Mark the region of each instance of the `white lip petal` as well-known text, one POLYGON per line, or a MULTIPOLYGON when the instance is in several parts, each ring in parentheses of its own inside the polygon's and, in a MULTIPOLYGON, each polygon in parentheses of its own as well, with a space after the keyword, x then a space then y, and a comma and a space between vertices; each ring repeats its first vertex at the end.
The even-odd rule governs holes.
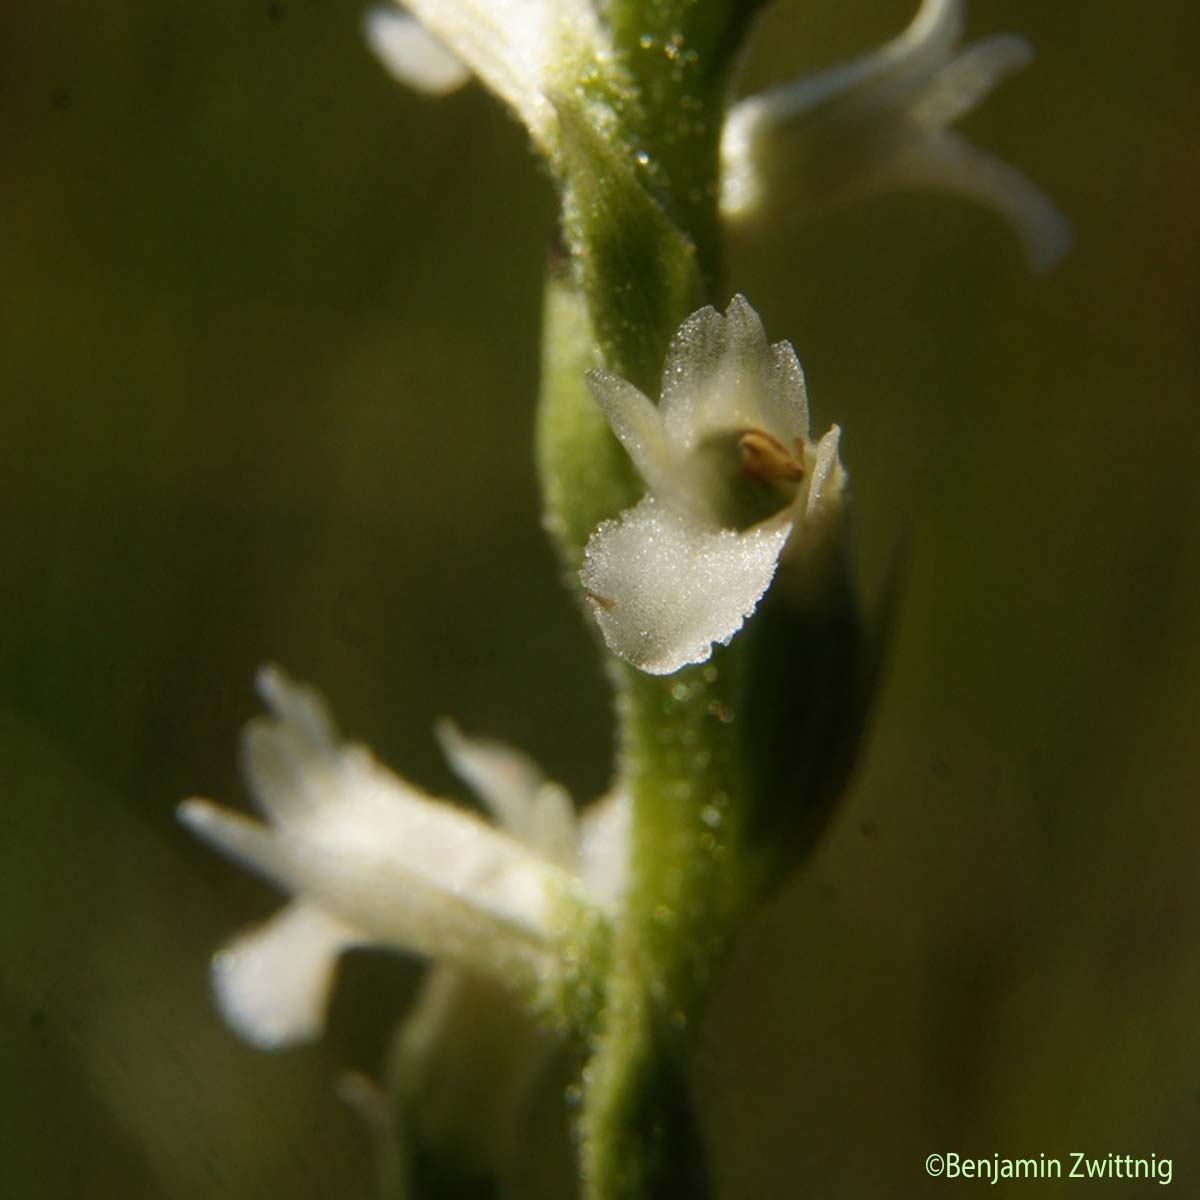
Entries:
POLYGON ((776 519, 740 532, 717 527, 670 508, 650 495, 618 518, 601 524, 587 544, 581 578, 609 649, 649 674, 669 674, 686 665, 706 661, 714 643, 727 643, 748 617, 771 582, 780 553, 791 531, 791 523, 776 519))
POLYGON ((339 954, 350 946, 365 939, 353 928, 302 902, 291 903, 263 925, 243 935, 213 957, 212 969, 213 985, 221 1015, 242 1039, 265 1050, 317 1038, 323 1029, 329 994, 339 954))
POLYGON ((368 11, 363 20, 364 34, 368 45, 395 79, 417 91, 434 96, 445 95, 463 86, 471 77, 471 71, 438 40, 426 31, 418 21, 393 7, 376 7, 368 11))

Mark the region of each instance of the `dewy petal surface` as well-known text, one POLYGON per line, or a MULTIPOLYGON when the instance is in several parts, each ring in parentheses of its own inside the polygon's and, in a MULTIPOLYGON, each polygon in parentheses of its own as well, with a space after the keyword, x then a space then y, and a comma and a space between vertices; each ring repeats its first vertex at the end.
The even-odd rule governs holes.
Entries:
POLYGON ((652 494, 616 519, 603 523, 588 542, 581 579, 609 648, 649 674, 669 674, 686 665, 708 659, 713 643, 727 643, 743 624, 771 582, 780 553, 792 529, 789 521, 777 520, 740 532, 718 527, 668 507, 652 494))
POLYGON ((680 328, 669 347, 663 378, 662 417, 672 449, 682 457, 709 435, 754 429, 767 432, 786 445, 808 433, 808 412, 803 377, 793 351, 784 343, 770 348, 759 316, 741 294, 734 296, 724 315, 709 306, 691 315, 680 328))

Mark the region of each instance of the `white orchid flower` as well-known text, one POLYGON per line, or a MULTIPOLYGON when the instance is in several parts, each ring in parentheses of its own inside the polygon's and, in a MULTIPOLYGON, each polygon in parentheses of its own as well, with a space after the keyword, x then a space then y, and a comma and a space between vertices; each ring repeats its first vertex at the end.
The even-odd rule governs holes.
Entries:
POLYGON ((731 111, 722 135, 722 214, 733 224, 748 224, 787 212, 808 213, 896 188, 946 189, 992 207, 1015 228, 1031 266, 1047 268, 1064 252, 1070 241, 1069 227, 1051 202, 1015 169, 977 149, 949 126, 976 106, 1001 79, 1031 61, 1032 51, 1025 39, 1005 33, 958 50, 964 22, 964 0, 925 0, 906 32, 877 51, 848 64, 740 101, 731 111))
POLYGON ((600 65, 614 62, 610 40, 590 0, 404 0, 402 8, 390 5, 370 9, 365 19, 366 41, 392 75, 405 84, 436 96, 452 90, 473 74, 508 105, 528 129, 537 147, 553 161, 557 148, 557 120, 550 95, 577 93, 580 82, 595 75, 600 65))
POLYGON ((296 897, 278 914, 213 957, 213 979, 220 1010, 233 1029, 250 1042, 270 1049, 320 1034, 337 958, 348 946, 366 944, 403 949, 494 978, 532 1000, 554 988, 561 970, 556 948, 562 902, 567 898, 601 909, 611 909, 622 880, 624 841, 618 800, 578 827, 565 792, 543 780, 526 759, 497 745, 472 742, 448 727, 442 733, 451 763, 473 784, 506 832, 459 808, 428 797, 377 763, 364 747, 340 743, 325 706, 315 691, 292 682, 277 668, 262 669, 257 690, 273 715, 249 722, 243 736, 244 771, 268 825, 195 798, 180 805, 179 816, 192 831, 296 897))
POLYGON ((769 587, 781 556, 827 536, 843 512, 846 475, 838 457, 839 429, 834 425, 814 446, 809 439, 809 416, 803 375, 793 348, 786 342, 768 345, 760 319, 744 297, 735 295, 724 316, 709 307, 692 314, 679 329, 666 356, 661 403, 657 407, 630 383, 604 370, 589 373, 588 386, 649 487, 647 494, 635 507, 597 527, 587 545, 580 579, 610 650, 650 674, 667 674, 710 657, 713 643, 728 643, 769 587))

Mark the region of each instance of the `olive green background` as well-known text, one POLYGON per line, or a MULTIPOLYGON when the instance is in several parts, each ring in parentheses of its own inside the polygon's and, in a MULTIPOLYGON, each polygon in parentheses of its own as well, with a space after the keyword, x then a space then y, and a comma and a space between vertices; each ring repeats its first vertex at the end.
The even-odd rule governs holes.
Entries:
MULTIPOLYGON (((0 11, 0 563, 0 1195, 18 1197, 344 1197, 370 1194, 368 1140, 331 1091, 339 1068, 373 1065, 415 974, 407 963, 352 955, 326 1045, 269 1057, 239 1045, 212 1013, 206 958, 233 930, 273 910, 273 893, 184 836, 171 811, 192 792, 244 804, 234 750, 257 663, 273 659, 324 689, 345 729, 428 788, 452 787, 429 730, 441 714, 529 749, 583 798, 605 786, 611 733, 598 656, 559 584, 539 520, 531 457, 541 270, 555 205, 518 127, 477 87, 435 103, 396 88, 362 48, 358 5, 324 0, 18 3, 0 11)), ((1009 232, 987 212, 949 198, 904 195, 788 227, 733 252, 731 281, 801 353, 818 424, 842 423, 866 587, 875 587, 899 548, 908 570, 892 660, 861 772, 819 857, 745 936, 719 995, 696 1072, 726 1197, 933 1197, 971 1186, 925 1178, 927 1153, 1173 1156, 1173 1195, 1200 1196, 1200 812, 1198 790, 1200 523, 1197 319, 1195 15, 1191 0, 1162 0, 1140 13, 1117 0, 974 0, 970 32, 1025 31, 1039 58, 964 123, 969 135, 1036 178, 1073 221, 1075 250, 1050 276, 1028 276, 1009 232)), ((841 60, 898 30, 912 7, 897 0, 791 0, 772 9, 747 68, 758 85, 841 60)), ((1090 1184, 1070 1193, 1147 1195, 1155 1184, 1090 1184)), ((1064 1196, 1067 1185, 1022 1183, 991 1194, 1064 1196)))

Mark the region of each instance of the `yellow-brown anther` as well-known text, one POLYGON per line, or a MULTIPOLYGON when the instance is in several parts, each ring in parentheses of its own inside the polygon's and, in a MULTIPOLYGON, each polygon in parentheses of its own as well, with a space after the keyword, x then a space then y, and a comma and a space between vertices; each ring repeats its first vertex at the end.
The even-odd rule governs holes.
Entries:
POLYGON ((797 482, 804 477, 803 454, 804 450, 803 441, 797 437, 794 454, 780 442, 766 433, 758 430, 751 430, 743 433, 738 442, 743 474, 760 481, 770 483, 782 481, 797 482))

